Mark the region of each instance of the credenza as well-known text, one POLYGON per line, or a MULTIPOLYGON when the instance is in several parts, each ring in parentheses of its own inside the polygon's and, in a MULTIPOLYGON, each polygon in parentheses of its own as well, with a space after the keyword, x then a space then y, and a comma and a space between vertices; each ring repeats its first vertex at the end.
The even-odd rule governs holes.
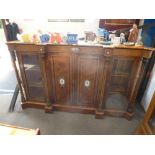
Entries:
POLYGON ((143 76, 143 71, 145 67, 143 61, 149 59, 154 49, 145 47, 127 46, 122 45, 114 46, 90 45, 78 45, 56 44, 43 44, 23 43, 16 41, 7 43, 11 56, 21 94, 21 104, 24 109, 30 107, 43 109, 47 112, 51 112, 55 110, 59 110, 71 112, 76 112, 94 114, 96 118, 102 118, 106 115, 117 116, 121 116, 130 119, 134 116, 134 108, 135 100, 140 83, 143 76))

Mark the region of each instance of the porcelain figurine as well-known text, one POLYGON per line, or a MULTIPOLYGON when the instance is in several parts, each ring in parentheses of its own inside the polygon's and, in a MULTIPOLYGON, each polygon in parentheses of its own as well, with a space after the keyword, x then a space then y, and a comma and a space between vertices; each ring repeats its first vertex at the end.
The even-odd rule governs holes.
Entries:
POLYGON ((138 29, 136 24, 133 24, 133 27, 130 31, 130 33, 128 39, 129 42, 133 42, 136 43, 138 35, 138 29))

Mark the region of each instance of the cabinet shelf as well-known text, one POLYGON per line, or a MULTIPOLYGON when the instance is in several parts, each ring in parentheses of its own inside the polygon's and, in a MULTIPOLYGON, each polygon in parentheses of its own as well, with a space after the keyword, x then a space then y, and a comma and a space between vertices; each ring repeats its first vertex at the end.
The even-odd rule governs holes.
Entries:
POLYGON ((114 86, 110 88, 110 92, 121 92, 125 93, 127 90, 125 88, 116 86, 114 86))
POLYGON ((37 96, 35 97, 31 97, 31 101, 39 101, 37 100, 41 101, 44 101, 46 99, 42 96, 37 96))
POLYGON ((33 83, 29 83, 29 87, 43 87, 43 86, 42 82, 31 82, 33 83))
POLYGON ((113 74, 111 75, 116 77, 117 76, 129 76, 129 74, 127 73, 118 73, 117 74, 113 74))

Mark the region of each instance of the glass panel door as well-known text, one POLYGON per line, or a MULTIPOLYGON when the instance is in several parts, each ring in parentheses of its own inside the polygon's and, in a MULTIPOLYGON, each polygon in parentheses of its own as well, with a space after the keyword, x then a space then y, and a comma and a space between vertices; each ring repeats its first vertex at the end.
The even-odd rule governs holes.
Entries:
POLYGON ((37 55, 23 54, 22 57, 23 64, 25 75, 27 85, 28 89, 28 96, 29 100, 31 100, 44 101, 45 99, 43 83, 41 69, 39 58, 39 56, 37 55))

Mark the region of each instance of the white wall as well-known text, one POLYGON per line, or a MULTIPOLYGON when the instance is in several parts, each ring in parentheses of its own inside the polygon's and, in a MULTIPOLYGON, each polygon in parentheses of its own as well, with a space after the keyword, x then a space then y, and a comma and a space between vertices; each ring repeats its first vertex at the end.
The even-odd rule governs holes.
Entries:
POLYGON ((149 83, 148 81, 147 87, 145 91, 144 95, 142 99, 141 104, 146 112, 148 108, 148 107, 153 96, 153 94, 155 90, 155 64, 152 71, 152 72, 150 76, 149 83))
MULTIPOLYGON (((147 111, 148 108, 150 103, 153 96, 153 94, 155 90, 155 64, 152 70, 152 74, 151 72, 150 78, 147 85, 146 89, 144 93, 144 95, 141 101, 141 105, 142 105, 145 111, 147 111)), ((143 25, 144 23, 144 19, 142 19, 141 18, 140 23, 139 25, 143 25)), ((139 35, 141 35, 142 29, 139 31, 139 35)))
POLYGON ((33 20, 15 19, 10 19, 10 21, 15 21, 24 32, 35 32, 40 29, 41 30, 43 30, 43 32, 48 32, 46 31, 55 32, 65 33, 69 32, 74 33, 78 33, 80 38, 84 36, 84 31, 92 31, 96 33, 99 26, 99 19, 94 19, 90 20, 86 19, 85 22, 48 22, 48 20, 46 19, 37 19, 33 20))

